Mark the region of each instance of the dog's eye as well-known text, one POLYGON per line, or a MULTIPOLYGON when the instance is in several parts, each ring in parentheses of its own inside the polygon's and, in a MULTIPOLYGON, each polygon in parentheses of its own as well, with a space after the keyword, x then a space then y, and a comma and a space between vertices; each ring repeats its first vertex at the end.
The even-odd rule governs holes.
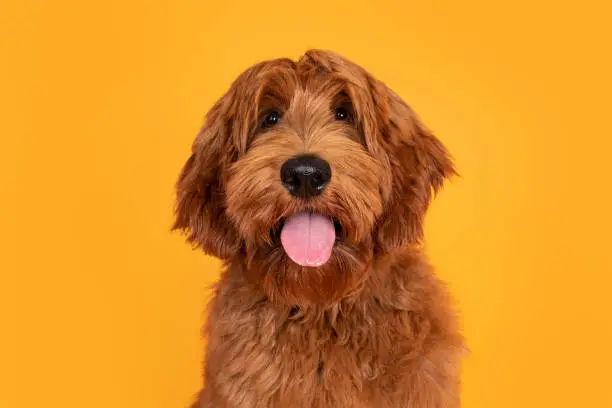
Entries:
POLYGON ((276 125, 280 120, 281 116, 279 112, 277 111, 270 111, 266 116, 264 120, 262 125, 265 127, 270 127, 276 125))
POLYGON ((349 113, 347 109, 343 107, 336 107, 335 110, 335 119, 341 121, 348 121, 349 119, 349 113))

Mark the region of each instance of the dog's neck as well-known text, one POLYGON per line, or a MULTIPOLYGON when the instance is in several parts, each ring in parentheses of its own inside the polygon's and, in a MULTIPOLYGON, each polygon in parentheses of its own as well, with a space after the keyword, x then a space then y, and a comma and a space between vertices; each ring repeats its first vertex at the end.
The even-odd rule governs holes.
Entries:
POLYGON ((317 319, 325 315, 334 316, 358 311, 354 308, 364 309, 359 312, 366 313, 369 306, 401 310, 410 310, 414 307, 416 290, 419 282, 424 280, 435 279, 430 266, 426 261, 421 249, 417 247, 405 247, 390 253, 379 254, 369 266, 370 272, 367 279, 358 287, 341 299, 324 303, 302 303, 298 304, 285 302, 281 299, 271 299, 262 288, 253 283, 249 283, 242 274, 244 263, 243 258, 225 262, 225 266, 221 280, 216 290, 236 292, 236 296, 241 299, 245 307, 255 307, 265 305, 290 319, 302 319, 307 317, 317 319))

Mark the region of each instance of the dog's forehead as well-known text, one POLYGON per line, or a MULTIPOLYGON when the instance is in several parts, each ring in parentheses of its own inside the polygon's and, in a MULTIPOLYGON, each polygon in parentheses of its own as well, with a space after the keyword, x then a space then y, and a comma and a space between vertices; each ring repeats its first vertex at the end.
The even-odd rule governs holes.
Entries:
POLYGON ((244 75, 245 82, 255 86, 259 91, 253 92, 261 96, 260 100, 269 103, 269 99, 275 100, 281 104, 277 107, 287 110, 294 108, 305 109, 308 105, 311 111, 318 108, 336 97, 342 92, 346 93, 347 89, 355 85, 359 86, 366 81, 363 77, 363 72, 344 60, 336 58, 333 65, 321 59, 328 54, 321 54, 316 59, 310 58, 302 58, 295 62, 287 59, 271 60, 257 65, 252 68, 254 72, 250 75, 244 75))
POLYGON ((289 112, 296 113, 306 111, 314 112, 328 109, 331 102, 338 97, 338 95, 345 91, 347 83, 330 73, 320 73, 316 75, 312 74, 305 76, 298 76, 293 87, 278 90, 283 93, 289 102, 289 112))

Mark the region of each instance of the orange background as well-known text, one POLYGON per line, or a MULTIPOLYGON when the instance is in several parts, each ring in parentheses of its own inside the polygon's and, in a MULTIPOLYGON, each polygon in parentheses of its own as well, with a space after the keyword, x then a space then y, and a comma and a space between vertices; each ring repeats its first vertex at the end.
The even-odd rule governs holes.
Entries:
POLYGON ((170 234, 174 183, 205 112, 244 68, 265 58, 284 56, 297 57, 308 47, 330 48, 360 63, 409 101, 455 155, 462 178, 447 186, 433 206, 427 220, 428 250, 442 277, 449 281, 462 309, 465 330, 472 352, 464 368, 464 407, 611 407, 612 347, 610 176, 612 134, 610 127, 610 11, 588 0, 572 4, 552 1, 321 1, 300 2, 112 0, 102 1, 19 1, 0 4, 0 184, 1 188, 0 327, 0 407, 185 407, 200 385, 201 342, 199 336, 208 285, 218 277, 218 262, 190 249, 177 234, 170 234))

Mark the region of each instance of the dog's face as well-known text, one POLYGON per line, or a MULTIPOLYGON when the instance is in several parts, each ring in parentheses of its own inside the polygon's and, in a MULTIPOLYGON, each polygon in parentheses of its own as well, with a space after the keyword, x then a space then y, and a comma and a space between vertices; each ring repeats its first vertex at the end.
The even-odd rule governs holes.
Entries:
POLYGON ((262 62, 245 71, 210 111, 205 124, 193 145, 193 152, 179 177, 175 228, 187 231, 189 240, 211 254, 227 261, 243 263, 249 281, 263 289, 270 300, 288 304, 329 303, 357 291, 368 276, 375 254, 388 253, 402 246, 418 243, 422 237, 422 221, 432 195, 455 170, 445 148, 419 121, 413 111, 395 94, 360 67, 335 54, 322 51, 309 51, 296 62, 285 59, 262 62))

